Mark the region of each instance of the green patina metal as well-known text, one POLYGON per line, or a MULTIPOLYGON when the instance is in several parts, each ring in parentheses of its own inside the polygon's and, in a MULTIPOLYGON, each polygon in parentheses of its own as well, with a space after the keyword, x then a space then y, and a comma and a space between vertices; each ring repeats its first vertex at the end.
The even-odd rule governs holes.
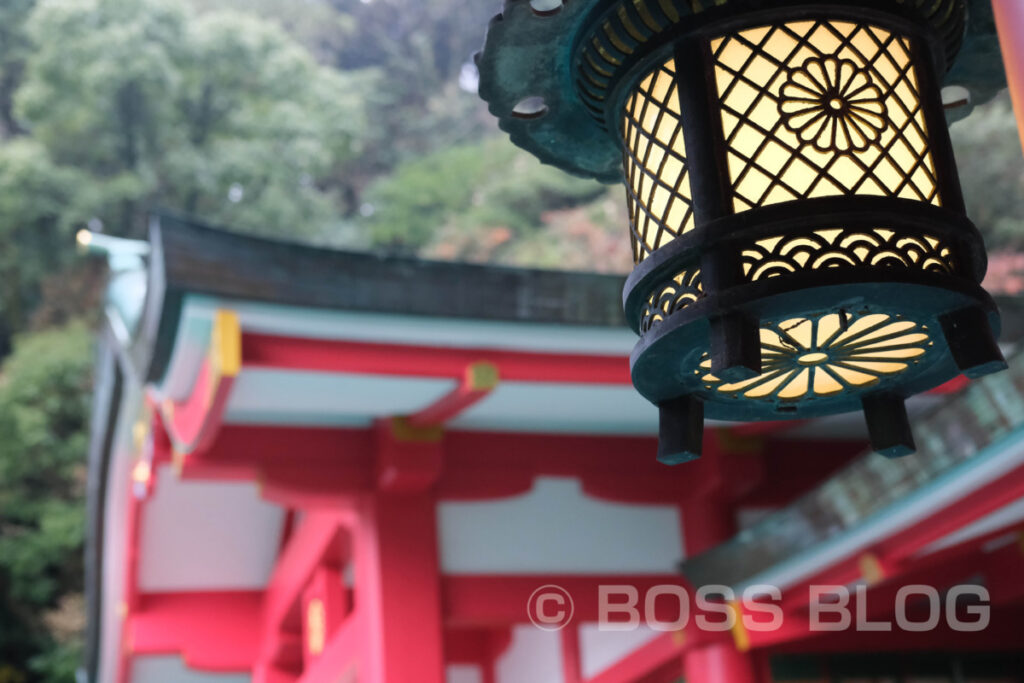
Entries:
MULTIPOLYGON (((506 0, 503 11, 492 20, 483 50, 476 56, 481 77, 479 93, 512 141, 545 162, 572 174, 615 184, 622 181, 622 150, 616 135, 609 135, 608 116, 618 116, 619 107, 601 106, 622 101, 598 86, 615 84, 627 71, 635 77, 646 71, 636 66, 648 63, 655 48, 664 47, 664 40, 702 20, 790 4, 806 6, 806 2, 751 0, 573 0, 548 10, 535 10, 529 0, 506 0), (619 70, 592 58, 595 52, 602 52, 622 64, 619 70), (543 100, 543 110, 532 107, 518 114, 515 107, 536 98, 543 100), (642 52, 644 59, 633 58, 642 52)), ((869 0, 857 4, 882 9, 926 25, 937 35, 946 64, 952 66, 943 82, 967 88, 971 95, 969 103, 947 110, 949 121, 958 120, 1006 86, 989 0, 869 0)))
POLYGON ((969 115, 975 106, 985 103, 1006 87, 1006 81, 992 7, 990 0, 968 0, 968 19, 960 52, 943 82, 948 86, 960 86, 968 91, 970 98, 968 103, 947 110, 947 120, 951 123, 969 115))
POLYGON ((622 178, 622 158, 619 143, 602 128, 578 97, 573 82, 573 61, 576 36, 586 26, 595 3, 569 2, 559 11, 545 15, 538 14, 527 0, 507 0, 503 12, 492 20, 483 51, 476 56, 480 75, 480 95, 488 104, 490 112, 498 118, 500 128, 509 134, 514 143, 534 154, 542 161, 579 176, 593 177, 608 183, 620 182, 622 178), (526 118, 513 112, 519 103, 531 97, 542 97, 547 111, 540 116, 526 118))

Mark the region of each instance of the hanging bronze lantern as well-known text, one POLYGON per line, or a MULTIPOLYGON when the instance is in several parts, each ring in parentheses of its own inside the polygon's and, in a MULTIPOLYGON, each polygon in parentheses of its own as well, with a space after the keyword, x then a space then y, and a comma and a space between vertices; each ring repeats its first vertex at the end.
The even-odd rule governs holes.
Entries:
POLYGON ((704 416, 726 420, 776 420, 864 410, 873 448, 890 456, 914 451, 903 400, 963 373, 973 378, 1006 367, 996 341, 1000 316, 980 284, 987 264, 982 239, 965 212, 940 96, 941 79, 959 49, 966 14, 964 0, 862 0, 840 3, 740 0, 510 0, 492 24, 479 62, 482 96, 515 143, 569 172, 610 182, 625 180, 635 267, 623 291, 626 317, 640 338, 631 357, 633 384, 661 410, 659 459, 677 463, 699 456, 704 416))

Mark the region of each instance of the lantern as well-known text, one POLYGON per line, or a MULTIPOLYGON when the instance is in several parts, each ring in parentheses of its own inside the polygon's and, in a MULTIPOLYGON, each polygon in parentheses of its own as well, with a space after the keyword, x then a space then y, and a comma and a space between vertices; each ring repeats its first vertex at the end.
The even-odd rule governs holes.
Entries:
POLYGON ((659 458, 672 464, 699 456, 704 416, 724 420, 781 420, 863 410, 874 449, 891 457, 914 451, 903 400, 963 373, 973 378, 1006 367, 996 341, 1000 318, 991 297, 979 286, 987 265, 982 239, 966 215, 941 102, 940 83, 959 48, 966 15, 964 0, 862 0, 840 3, 744 0, 508 0, 478 57, 482 96, 516 144, 571 173, 625 183, 634 262, 624 290, 625 317, 640 337, 630 359, 634 386, 661 410, 659 458))

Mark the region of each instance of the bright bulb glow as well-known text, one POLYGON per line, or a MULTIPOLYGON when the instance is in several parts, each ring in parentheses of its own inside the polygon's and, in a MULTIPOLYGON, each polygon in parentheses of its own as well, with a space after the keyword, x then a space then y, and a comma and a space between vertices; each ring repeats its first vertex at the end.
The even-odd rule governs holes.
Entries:
POLYGON ((892 196, 940 205, 926 124, 922 113, 917 74, 912 62, 909 39, 878 27, 839 21, 824 22, 804 21, 752 28, 711 41, 723 132, 727 141, 728 166, 735 212, 777 203, 817 197, 852 195, 892 196))
POLYGON ((630 220, 633 234, 634 259, 638 264, 648 254, 695 227, 691 204, 691 194, 683 135, 674 60, 670 60, 643 79, 627 104, 624 130, 626 151, 625 162, 630 220))
MULTIPOLYGON (((897 197, 941 206, 941 202, 909 39, 882 28, 839 21, 826 22, 804 21, 748 29, 711 40, 715 79, 710 85, 719 102, 726 167, 734 212, 780 203, 830 196, 872 196, 897 197)), ((688 164, 674 58, 670 58, 643 78, 625 103, 623 137, 628 199, 635 263, 694 227, 688 164)))

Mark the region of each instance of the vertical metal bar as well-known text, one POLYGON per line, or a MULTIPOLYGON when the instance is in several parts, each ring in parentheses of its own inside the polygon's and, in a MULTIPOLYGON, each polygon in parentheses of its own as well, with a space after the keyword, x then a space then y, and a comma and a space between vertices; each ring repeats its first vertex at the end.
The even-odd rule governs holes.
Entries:
POLYGON ((707 39, 699 31, 680 40, 675 47, 676 80, 678 89, 684 137, 686 148, 695 223, 698 229, 708 222, 733 213, 729 196, 730 188, 725 151, 725 144, 717 98, 713 67, 707 39))

